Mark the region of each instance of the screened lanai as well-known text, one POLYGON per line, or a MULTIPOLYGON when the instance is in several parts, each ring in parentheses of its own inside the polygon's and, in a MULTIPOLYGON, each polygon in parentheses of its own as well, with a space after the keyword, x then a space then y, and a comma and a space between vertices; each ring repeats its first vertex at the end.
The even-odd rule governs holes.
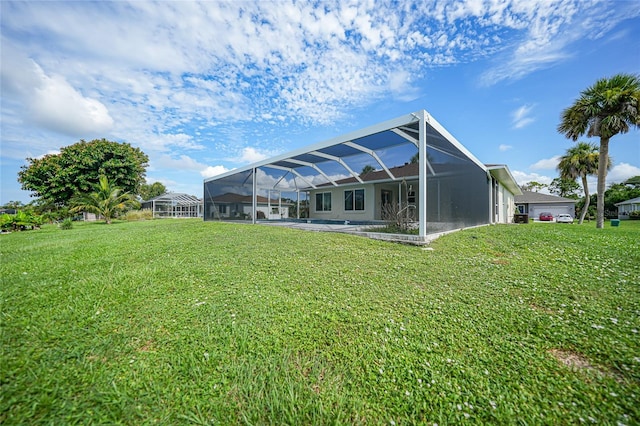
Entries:
POLYGON ((246 221, 293 220, 372 224, 385 223, 402 214, 414 222, 419 236, 489 223, 497 221, 497 197, 495 191, 508 189, 501 194, 519 191, 509 172, 503 173, 493 165, 491 170, 482 164, 426 111, 422 110, 357 131, 204 180, 204 220, 242 220, 246 221))
POLYGON ((192 195, 181 193, 175 193, 169 192, 141 203, 141 209, 150 209, 153 213, 153 218, 163 218, 167 217, 180 218, 190 218, 202 217, 202 200, 192 195))

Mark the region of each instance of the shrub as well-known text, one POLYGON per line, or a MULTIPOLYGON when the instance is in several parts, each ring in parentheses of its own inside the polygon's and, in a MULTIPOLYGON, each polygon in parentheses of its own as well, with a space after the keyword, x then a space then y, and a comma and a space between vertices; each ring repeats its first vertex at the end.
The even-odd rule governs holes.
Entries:
POLYGON ((141 210, 131 210, 126 213, 123 218, 128 221, 149 220, 153 219, 153 213, 151 209, 143 209, 141 210))
POLYGON ((629 213, 629 219, 632 220, 640 220, 640 210, 636 210, 629 213))
POLYGON ((32 229, 39 229, 44 221, 42 217, 27 211, 27 212, 19 210, 14 214, 3 214, 0 219, 0 228, 4 231, 22 231, 32 229))
POLYGON ((68 230, 72 229, 73 225, 73 223, 72 218, 68 217, 67 217, 59 224, 59 228, 62 230, 68 230))

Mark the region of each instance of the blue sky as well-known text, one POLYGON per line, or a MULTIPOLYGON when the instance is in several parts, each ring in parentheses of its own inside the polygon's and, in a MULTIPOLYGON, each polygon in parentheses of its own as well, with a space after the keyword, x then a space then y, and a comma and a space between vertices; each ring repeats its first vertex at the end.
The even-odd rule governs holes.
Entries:
MULTIPOLYGON (((30 201, 29 193, 21 190, 16 176, 26 157, 39 157, 84 139, 105 138, 138 146, 150 157, 147 182, 161 181, 171 191, 201 196, 204 178, 424 108, 482 162, 507 164, 519 184, 534 180, 547 184, 557 176, 557 159, 574 143, 556 132, 561 112, 599 78, 640 71, 640 1, 499 1, 402 1, 396 2, 299 2, 281 1, 191 2, 185 1, 43 2, 1 2, 1 182, 0 205, 11 200, 30 201)), ((619 182, 640 173, 640 132, 636 130, 613 138, 609 147, 614 165, 606 183, 619 182)))

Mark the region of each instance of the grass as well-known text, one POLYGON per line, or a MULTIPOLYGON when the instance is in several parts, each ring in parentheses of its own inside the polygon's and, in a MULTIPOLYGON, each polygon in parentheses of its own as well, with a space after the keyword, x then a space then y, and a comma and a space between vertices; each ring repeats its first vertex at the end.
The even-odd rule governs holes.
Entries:
POLYGON ((626 222, 597 231, 594 225, 527 224, 483 227, 446 235, 432 244, 433 251, 339 234, 305 232, 274 227, 202 222, 197 220, 165 220, 103 224, 77 224, 65 232, 54 227, 0 236, 1 308, 0 423, 5 424, 433 424, 481 423, 486 424, 640 424, 640 222, 626 222))

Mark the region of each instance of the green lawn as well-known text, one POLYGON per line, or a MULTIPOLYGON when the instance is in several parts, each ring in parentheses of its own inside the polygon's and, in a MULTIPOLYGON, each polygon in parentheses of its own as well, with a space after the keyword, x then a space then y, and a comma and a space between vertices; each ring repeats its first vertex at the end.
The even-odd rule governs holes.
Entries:
POLYGON ((626 221, 619 226, 544 224, 489 226, 446 235, 430 245, 433 250, 382 242, 349 235, 307 232, 274 227, 202 222, 198 220, 159 220, 135 223, 79 224, 65 231, 52 227, 0 236, 1 307, 0 420, 2 424, 362 424, 456 424, 464 422, 491 424, 640 424, 640 221, 626 221))

